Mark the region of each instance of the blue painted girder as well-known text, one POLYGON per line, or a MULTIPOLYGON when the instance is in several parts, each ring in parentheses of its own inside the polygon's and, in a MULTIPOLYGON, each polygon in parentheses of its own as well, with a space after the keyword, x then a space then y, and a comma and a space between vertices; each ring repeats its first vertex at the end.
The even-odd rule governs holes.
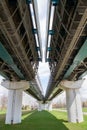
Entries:
POLYGON ((73 71, 81 62, 82 61, 87 57, 87 38, 84 43, 78 53, 74 59, 72 64, 64 76, 64 78, 68 78, 73 71))
POLYGON ((21 79, 24 79, 24 76, 23 75, 14 62, 12 58, 8 52, 4 47, 2 43, 0 41, 0 58, 10 66, 21 79))
POLYGON ((26 4, 30 4, 31 2, 31 0, 26 0, 26 4))
POLYGON ((59 1, 60 0, 51 0, 53 5, 54 6, 58 5, 59 1))
POLYGON ((9 78, 2 72, 0 72, 0 75, 4 77, 5 79, 9 80, 9 78))

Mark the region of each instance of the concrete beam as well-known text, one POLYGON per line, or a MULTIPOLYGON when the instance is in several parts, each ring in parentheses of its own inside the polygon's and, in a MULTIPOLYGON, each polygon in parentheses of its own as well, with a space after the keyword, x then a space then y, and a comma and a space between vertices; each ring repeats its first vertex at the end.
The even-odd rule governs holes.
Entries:
POLYGON ((81 88, 82 83, 83 85, 84 79, 76 81, 74 81, 62 80, 59 85, 61 86, 59 87, 65 89, 68 88, 73 89, 76 88, 74 89, 79 88, 77 89, 81 88))
POLYGON ((1 85, 6 88, 8 89, 15 90, 21 89, 24 90, 29 89, 29 81, 23 81, 25 80, 19 81, 10 81, 6 80, 6 81, 1 82, 1 85))
POLYGON ((38 111, 42 111, 43 110, 42 107, 42 101, 38 101, 38 111))
POLYGON ((52 111, 52 101, 49 101, 48 104, 48 111, 52 111))

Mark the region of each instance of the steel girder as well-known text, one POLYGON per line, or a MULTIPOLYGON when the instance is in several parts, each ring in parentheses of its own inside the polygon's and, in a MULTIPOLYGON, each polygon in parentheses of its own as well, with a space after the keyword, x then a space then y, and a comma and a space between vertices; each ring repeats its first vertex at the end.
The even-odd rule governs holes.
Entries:
MULTIPOLYGON (((87 2, 86 0, 82 1, 72 1, 70 4, 69 1, 63 1, 61 0, 58 5, 55 9, 53 25, 53 30, 55 30, 55 34, 54 34, 51 39, 50 48, 53 50, 49 52, 49 56, 50 62, 49 62, 51 73, 51 75, 48 86, 45 98, 45 100, 50 100, 53 98, 63 90, 56 89, 56 88, 61 80, 65 77, 64 76, 68 70, 69 68, 72 64, 75 57, 76 56, 83 45, 84 44, 87 37, 87 2), (70 5, 70 9, 69 7, 70 5)), ((80 68, 85 69, 77 73, 77 75, 75 79, 74 77, 76 73, 73 73, 73 80, 77 80, 81 74, 85 71, 86 71, 86 67, 80 68)), ((85 66, 86 66, 86 56, 83 60, 83 64, 85 61, 85 66)), ((70 77, 66 77, 69 78, 71 81, 71 78, 70 77)), ((75 69, 71 71, 73 72, 75 69)), ((79 65, 78 66, 79 68, 79 65)))
POLYGON ((39 56, 37 51, 36 48, 37 48, 36 43, 35 37, 32 31, 33 27, 31 15, 30 10, 31 9, 27 7, 26 0, 11 1, 3 0, 4 1, 0 1, 0 10, 1 8, 0 17, 1 15, 0 22, 0 40, 2 44, 2 46, 0 43, 0 50, 1 48, 0 55, 0 74, 9 80, 14 80, 16 81, 24 79, 25 80, 32 81, 36 84, 35 85, 31 84, 31 86, 29 90, 26 91, 30 91, 32 96, 36 97, 36 99, 41 100, 43 100, 43 95, 42 91, 40 87, 41 87, 39 79, 39 76, 37 80, 36 77, 36 75, 38 67, 39 62, 38 60, 39 56))

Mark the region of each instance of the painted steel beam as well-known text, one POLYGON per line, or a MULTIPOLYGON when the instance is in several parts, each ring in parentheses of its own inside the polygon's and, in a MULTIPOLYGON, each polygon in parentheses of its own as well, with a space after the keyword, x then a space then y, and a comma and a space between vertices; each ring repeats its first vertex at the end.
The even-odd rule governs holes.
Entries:
POLYGON ((86 40, 83 45, 74 59, 72 64, 64 76, 64 78, 68 78, 73 71, 81 62, 82 61, 87 57, 87 40, 86 40))
MULTIPOLYGON (((28 75, 32 77, 31 74, 32 76, 33 71, 32 71, 33 69, 31 65, 32 64, 27 63, 29 64, 25 65, 25 60, 22 59, 23 55, 28 63, 29 59, 25 57, 27 56, 26 55, 24 56, 25 53, 24 46, 20 45, 21 46, 18 46, 18 48, 15 48, 16 45, 14 45, 14 41, 11 36, 10 33, 8 34, 7 28, 4 27, 4 30, 7 35, 6 35, 11 42, 10 41, 11 45, 10 43, 11 46, 9 46, 9 45, 8 43, 8 47, 10 47, 14 50, 14 49, 18 51, 15 51, 13 51, 18 53, 12 55, 16 56, 15 55, 18 57, 20 57, 21 61, 20 59, 21 66, 23 65, 24 68, 21 68, 27 70, 25 71, 28 78, 28 75), (19 47, 20 49, 21 50, 23 50, 23 53, 21 53, 22 51, 19 53, 19 47), (31 68, 29 73, 28 73, 29 69, 30 66, 31 68)), ((5 48, 3 44, 3 43, 0 42, 0 58, 11 68, 12 68, 13 71, 12 72, 14 71, 18 76, 19 77, 21 78, 19 79, 24 79, 24 76, 23 75, 17 66, 15 62, 10 54, 5 48)), ((42 100, 42 96, 41 89, 40 89, 36 80, 37 79, 33 79, 36 84, 37 85, 31 85, 34 87, 32 87, 28 90, 35 91, 32 94, 33 97, 34 95, 39 98, 35 98, 41 100, 42 100)), ((3 6, 4 9, 4 6, 5 8, 4 3, 6 6, 6 10, 5 10, 3 9, 3 14, 7 12, 5 11, 9 12, 9 9, 5 1, 3 2, 5 3, 1 2, 3 6)), ((13 28, 14 23, 14 19, 11 19, 9 23, 9 25, 11 29, 15 28, 15 25, 13 28)), ((21 14, 23 10, 22 11, 22 7, 23 3, 22 2, 18 2, 18 6, 19 4, 18 8, 20 11, 21 14)), ((26 18, 28 15, 24 18, 23 22, 24 20, 23 24, 26 31, 27 29, 26 18)), ((18 41, 20 38, 18 34, 15 34, 14 39, 17 37, 17 41, 18 43, 18 41)), ((7 78, 4 72, 0 72, 1 75, 5 77, 5 78, 9 80, 8 77, 7 78)), ((36 49, 35 47, 35 51, 32 52, 34 52, 33 55, 37 54, 36 49)), ((34 44, 30 46, 30 47, 32 51, 33 47, 32 49, 33 45, 36 45, 34 44)), ((31 28, 32 26, 31 20, 30 18, 31 28)), ((33 2, 31 0, 27 0, 29 3, 29 1, 33 2)), ((6 14, 5 14, 7 17, 8 19, 8 15, 6 14)), ((24 17, 25 15, 25 14, 27 10, 24 13, 24 17)), ((36 65, 36 61, 35 59, 35 63, 36 65)), ((28 80, 32 80, 31 78, 28 80)), ((9 14, 10 17, 10 14, 8 13, 9 14)), ((16 18, 15 20, 17 20, 16 18)), ((1 29, 3 30, 3 28, 1 29)), ((38 30, 40 30, 39 28, 38 30)), ((1 32, 3 33, 3 31, 1 32)), ((34 76, 33 78, 35 78, 34 76)), ((30 94, 29 92, 28 94, 30 94)), ((25 4, 26 6, 26 3, 25 4)), ((27 34, 28 36, 28 33, 27 34)), ((18 45, 17 43, 16 44, 18 45)))
POLYGON ((47 3, 47 12, 46 25, 46 35, 45 40, 46 38, 46 43, 45 56, 45 61, 47 61, 47 54, 48 42, 49 30, 50 21, 51 9, 51 0, 48 0, 47 3))
POLYGON ((54 35, 54 30, 49 30, 48 33, 50 35, 54 35))
POLYGON ((0 41, 0 58, 8 64, 15 72, 21 79, 24 79, 24 76, 23 75, 15 64, 12 58, 8 52, 4 47, 0 41))
POLYGON ((37 29, 33 29, 32 32, 33 30, 33 34, 37 34, 37 29))
POLYGON ((52 24, 54 15, 55 7, 56 6, 58 5, 59 1, 60 0, 49 0, 47 5, 48 5, 47 15, 46 28, 46 33, 47 31, 46 38, 46 43, 45 56, 45 62, 47 58, 47 52, 48 50, 47 49, 48 47, 49 35, 54 35, 55 33, 53 29, 52 31, 52 24), (52 9, 53 9, 53 10, 52 11, 52 9))
POLYGON ((40 58, 42 58, 42 41, 41 37, 40 28, 39 16, 38 9, 37 0, 33 0, 33 5, 35 17, 36 24, 37 30, 37 34, 39 43, 40 51, 40 58))
POLYGON ((2 72, 0 72, 0 75, 8 80, 9 80, 8 76, 7 76, 2 72))
POLYGON ((70 56, 75 48, 80 37, 82 32, 83 32, 84 26, 86 25, 87 13, 87 8, 84 12, 84 13, 80 21, 75 33, 73 37, 71 43, 70 41, 70 45, 69 45, 66 53, 62 62, 61 63, 61 67, 59 68, 55 78, 55 80, 57 80, 62 72, 64 68, 67 63, 67 61, 68 61, 70 56))
POLYGON ((46 62, 51 62, 51 60, 52 59, 48 58, 47 57, 46 62))
POLYGON ((36 47, 36 51, 40 51, 40 47, 36 47))
POLYGON ((29 4, 31 3, 31 0, 26 0, 26 3, 29 4))
POLYGON ((52 51, 52 49, 53 48, 49 47, 48 46, 47 51, 52 51))
POLYGON ((54 6, 58 5, 59 1, 60 0, 51 0, 53 5, 54 6))

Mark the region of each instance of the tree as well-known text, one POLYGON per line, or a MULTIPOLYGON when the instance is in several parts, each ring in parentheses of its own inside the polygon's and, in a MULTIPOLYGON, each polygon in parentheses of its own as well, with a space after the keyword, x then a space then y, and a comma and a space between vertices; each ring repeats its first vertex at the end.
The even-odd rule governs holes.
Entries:
POLYGON ((7 105, 7 96, 3 95, 1 98, 1 110, 6 109, 7 105))

